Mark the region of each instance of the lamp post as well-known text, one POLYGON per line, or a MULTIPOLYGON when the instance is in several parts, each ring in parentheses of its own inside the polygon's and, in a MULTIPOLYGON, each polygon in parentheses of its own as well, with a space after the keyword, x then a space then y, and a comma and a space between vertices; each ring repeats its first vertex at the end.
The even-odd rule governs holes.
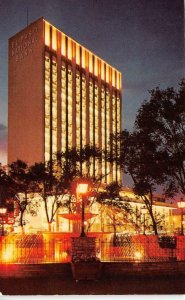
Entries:
POLYGON ((147 212, 147 208, 146 207, 142 207, 141 210, 144 217, 144 223, 143 221, 144 225, 143 235, 147 234, 145 232, 146 229, 145 226, 146 224, 145 225, 146 221, 146 220, 145 216, 147 212))
POLYGON ((81 194, 82 204, 81 223, 81 232, 80 237, 84 237, 86 236, 85 231, 84 221, 85 219, 84 220, 85 204, 85 197, 88 191, 89 185, 88 187, 88 183, 79 183, 77 186, 77 192, 80 196, 81 194))
POLYGON ((184 224, 183 219, 183 210, 185 206, 185 201, 180 201, 178 202, 177 203, 178 206, 181 210, 181 230, 180 234, 183 235, 184 235, 184 229, 183 222, 184 224))
POLYGON ((0 207, 0 216, 2 221, 1 226, 2 224, 2 230, 1 235, 4 236, 4 217, 5 217, 7 212, 7 208, 5 207, 0 207))

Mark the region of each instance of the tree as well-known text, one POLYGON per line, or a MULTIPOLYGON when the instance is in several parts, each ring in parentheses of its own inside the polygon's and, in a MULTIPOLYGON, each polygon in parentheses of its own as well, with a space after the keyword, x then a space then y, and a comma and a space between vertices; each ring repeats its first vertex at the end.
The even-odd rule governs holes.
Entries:
MULTIPOLYGON (((87 177, 92 177, 94 181, 101 180, 102 178, 102 174, 99 174, 99 177, 98 174, 98 169, 92 168, 92 166, 96 166, 97 162, 100 162, 102 158, 103 154, 103 152, 98 148, 94 146, 86 145, 84 148, 80 149, 79 154, 80 161, 79 159, 79 161, 81 166, 85 166, 84 171, 86 172, 83 172, 83 168, 81 168, 81 175, 83 175, 87 177)), ((104 176, 106 175, 105 173, 104 176)))
POLYGON ((33 192, 34 194, 34 186, 28 165, 23 161, 22 160, 18 160, 9 165, 9 173, 7 176, 7 180, 6 178, 8 192, 17 204, 19 209, 20 217, 19 221, 22 231, 23 234, 24 232, 25 218, 25 211, 29 212, 33 215, 37 214, 36 213, 37 206, 37 202, 33 201, 34 197, 33 192), (29 196, 32 195, 33 197, 29 196))
POLYGON ((6 201, 10 196, 9 189, 8 190, 9 184, 9 178, 7 174, 0 163, 0 205, 5 205, 6 201))
POLYGON ((185 195, 185 78, 179 84, 179 90, 177 91, 173 88, 168 88, 164 90, 158 87, 150 91, 150 100, 143 103, 136 118, 135 126, 135 130, 141 134, 145 135, 147 144, 152 142, 154 145, 155 154, 157 157, 156 163, 162 165, 163 171, 166 175, 167 181, 166 179, 165 194, 172 196, 176 193, 180 192, 185 195))
POLYGON ((45 212, 48 225, 48 230, 51 231, 51 225, 54 220, 57 211, 60 207, 65 205, 65 195, 69 194, 68 193, 68 190, 66 184, 68 178, 64 177, 62 177, 57 168, 56 161, 49 162, 45 163, 34 163, 36 164, 30 167, 30 168, 32 176, 32 180, 35 184, 36 191, 37 193, 41 198, 41 199, 44 203, 45 212), (52 166, 51 168, 51 164, 52 162, 52 166), (51 170, 52 168, 52 172, 51 174, 51 170))
MULTIPOLYGON (((60 167, 61 176, 63 177, 64 184, 69 193, 69 197, 65 204, 69 208, 69 213, 73 212, 79 209, 75 206, 74 197, 76 197, 75 182, 83 179, 88 181, 92 183, 93 187, 93 192, 97 192, 101 184, 102 178, 107 175, 99 173, 93 166, 97 162, 101 160, 103 155, 102 151, 96 147, 87 145, 80 149, 74 148, 68 148, 67 151, 62 152, 58 152, 56 155, 57 163, 60 167)), ((90 197, 94 200, 88 205, 93 205, 94 201, 95 201, 95 197, 90 197)))
POLYGON ((157 236, 157 221, 155 218, 153 209, 154 199, 154 194, 156 190, 157 186, 164 184, 165 180, 165 175, 163 172, 163 165, 156 162, 162 159, 161 154, 155 154, 155 143, 148 139, 146 134, 135 131, 132 134, 125 130, 126 131, 121 132, 118 137, 120 141, 121 147, 120 155, 117 162, 119 163, 124 172, 130 175, 133 181, 133 189, 136 195, 140 196, 148 211, 150 215, 152 221, 153 229, 157 236))
POLYGON ((61 166, 65 164, 65 165, 67 169, 72 167, 74 171, 78 176, 91 177, 97 178, 97 175, 94 168, 93 173, 92 170, 92 166, 95 165, 95 161, 101 161, 103 154, 103 152, 98 148, 94 146, 87 145, 80 149, 73 147, 74 148, 69 148, 65 151, 61 152, 57 152, 56 157, 57 160, 59 165, 61 166))
POLYGON ((86 146, 80 150, 73 148, 69 148, 63 152, 58 152, 54 155, 53 160, 46 163, 38 163, 31 167, 32 176, 35 183, 37 187, 37 191, 41 198, 44 203, 46 217, 48 224, 48 228, 50 232, 51 228, 51 225, 58 210, 61 207, 67 208, 70 214, 71 213, 75 212, 79 209, 77 200, 75 202, 76 194, 75 183, 79 178, 83 179, 83 178, 87 179, 88 178, 91 182, 91 177, 89 176, 91 163, 91 159, 99 157, 102 153, 94 147, 86 146))
POLYGON ((115 244, 116 239, 117 227, 120 226, 124 225, 128 223, 128 216, 131 208, 130 208, 129 204, 124 201, 120 195, 120 189, 121 189, 120 185, 115 182, 112 183, 108 185, 107 184, 105 191, 99 192, 97 195, 96 201, 101 204, 101 208, 105 214, 109 217, 110 222, 110 226, 112 226, 114 233, 113 240, 113 244, 115 244))
POLYGON ((155 234, 157 234, 157 226, 159 222, 155 217, 153 211, 153 205, 154 203, 153 196, 158 186, 162 187, 166 195, 171 196, 180 191, 185 194, 185 82, 183 79, 180 84, 180 88, 177 93, 172 87, 165 90, 155 89, 150 92, 151 97, 149 101, 145 101, 142 105, 137 115, 133 132, 131 133, 125 130, 116 136, 120 141, 121 147, 120 157, 117 159, 125 173, 130 174, 134 184, 133 186, 135 194, 140 196, 146 206, 151 217, 155 234))

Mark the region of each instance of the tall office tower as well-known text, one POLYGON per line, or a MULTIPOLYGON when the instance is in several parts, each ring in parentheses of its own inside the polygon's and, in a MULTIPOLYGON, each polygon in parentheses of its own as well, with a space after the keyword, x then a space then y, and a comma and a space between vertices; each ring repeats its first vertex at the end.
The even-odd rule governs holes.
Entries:
MULTIPOLYGON (((43 161, 48 161, 56 151, 64 151, 72 147, 82 148, 86 145, 93 145, 105 150, 110 150, 109 138, 111 133, 115 133, 121 131, 121 73, 81 45, 57 29, 42 18, 41 18, 9 39, 9 101, 8 124, 9 128, 8 141, 8 163, 20 159, 25 160, 30 164, 43 161)), ((99 164, 96 160, 92 165, 90 172, 95 175, 99 173, 106 174, 104 182, 118 181, 122 180, 120 170, 116 163, 112 166, 104 158, 99 164)))

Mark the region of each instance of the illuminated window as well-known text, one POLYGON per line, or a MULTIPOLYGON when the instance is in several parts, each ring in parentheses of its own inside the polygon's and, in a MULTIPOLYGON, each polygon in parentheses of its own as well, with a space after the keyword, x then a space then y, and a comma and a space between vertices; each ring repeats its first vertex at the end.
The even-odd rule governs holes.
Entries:
POLYGON ((93 84, 92 80, 90 80, 89 85, 89 141, 90 145, 93 145, 94 143, 94 119, 93 115, 94 113, 94 108, 93 91, 93 84))
MULTIPOLYGON (((106 92, 106 150, 109 151, 110 151, 110 135, 111 131, 110 124, 110 93, 107 87, 106 92)), ((108 184, 111 180, 110 169, 110 163, 106 162, 106 168, 107 178, 107 182, 108 184)))
POLYGON ((63 56, 66 56, 66 38, 65 34, 62 33, 62 39, 61 43, 62 41, 61 47, 61 51, 63 56))
POLYGON ((93 176, 94 172, 94 167, 93 163, 94 165, 93 158, 90 158, 90 164, 89 175, 92 176, 93 176))
POLYGON ((105 64, 102 60, 101 62, 101 79, 104 80, 105 80, 105 64))
POLYGON ((122 81, 121 77, 121 73, 119 73, 119 87, 120 91, 122 87, 122 82, 120 81, 122 81))
POLYGON ((114 181, 116 181, 117 175, 117 169, 115 161, 113 164, 112 175, 113 182, 114 181))
POLYGON ((68 59, 71 60, 72 58, 72 41, 69 37, 68 39, 68 59))
MULTIPOLYGON (((102 145, 102 150, 106 150, 106 120, 105 118, 106 114, 105 97, 105 88, 103 85, 101 88, 101 125, 102 123, 101 129, 102 145)), ((105 159, 102 159, 102 174, 105 175, 106 175, 106 163, 105 159)), ((104 177, 103 181, 106 181, 106 178, 104 177)))
POLYGON ((85 68, 86 67, 85 60, 86 62, 86 57, 85 52, 86 52, 84 48, 82 48, 82 67, 85 68))
POLYGON ((117 97, 117 132, 120 132, 121 131, 120 116, 120 108, 121 110, 120 103, 120 99, 121 98, 117 97))
POLYGON ((97 76, 98 76, 98 59, 95 55, 94 60, 94 75, 97 76))
MULTIPOLYGON (((120 113, 121 115, 120 109, 121 111, 120 103, 120 99, 121 98, 117 97, 117 132, 120 132, 121 130, 120 113)), ((121 171, 118 165, 117 168, 117 180, 120 181, 121 179, 121 171)), ((120 153, 120 141, 117 141, 117 154, 119 157, 120 153)))
POLYGON ((112 83, 113 87, 115 87, 116 79, 115 80, 116 73, 114 69, 112 69, 112 83))
POLYGON ((116 134, 116 101, 115 94, 113 94, 112 97, 112 133, 115 134, 116 134))
MULTIPOLYGON (((92 132, 93 132, 93 137, 92 136, 92 133, 91 135, 92 139, 93 138, 93 144, 94 146, 99 147, 100 147, 99 142, 100 131, 99 124, 99 89, 98 84, 96 81, 94 84, 94 90, 93 107, 93 128, 92 132)), ((93 170, 93 174, 96 176, 98 176, 99 168, 99 163, 97 159, 95 159, 95 164, 93 170)))
POLYGON ((64 151, 66 150, 66 120, 67 122, 66 115, 66 66, 64 62, 62 63, 61 72, 61 150, 64 151))
POLYGON ((106 82, 109 83, 109 67, 110 66, 106 65, 106 82))
POLYGON ((50 45, 50 27, 49 23, 45 21, 45 45, 49 47, 50 45))
POLYGON ((53 58, 52 61, 52 152, 53 154, 57 152, 57 67, 56 58, 53 58))
POLYGON ((119 72, 116 72, 116 87, 119 91, 120 87, 120 79, 119 72))
POLYGON ((82 74, 82 117, 81 115, 82 121, 82 147, 84 147, 85 146, 87 142, 86 137, 86 100, 87 102, 86 95, 86 81, 85 74, 82 74))
POLYGON ((101 89, 101 122, 102 126, 101 130, 102 140, 102 148, 104 151, 106 146, 105 143, 105 90, 103 86, 101 89))
POLYGON ((85 51, 85 66, 88 70, 89 68, 89 55, 88 51, 85 51))
POLYGON ((53 26, 52 29, 52 49, 56 51, 57 49, 57 32, 55 28, 53 26))
POLYGON ((99 147, 99 109, 98 105, 99 103, 98 94, 99 92, 97 83, 95 83, 94 96, 95 97, 94 100, 94 107, 95 123, 95 146, 98 147, 99 147))
POLYGON ((117 167, 117 181, 120 182, 121 182, 121 170, 118 164, 117 167))
POLYGON ((51 118, 50 113, 50 60, 49 55, 47 52, 45 55, 45 161, 49 161, 50 159, 50 116, 51 118))
POLYGON ((92 53, 89 53, 89 72, 92 73, 93 73, 93 58, 92 53))
MULTIPOLYGON (((110 138, 110 131, 111 133, 110 128, 110 94, 108 89, 106 89, 106 138, 108 142, 110 138)), ((108 144, 107 147, 109 146, 108 144)))
POLYGON ((113 68, 109 67, 109 82, 112 83, 112 69, 113 68))
POLYGON ((76 77, 76 147, 79 148, 80 148, 80 75, 78 71, 77 70, 76 77))
POLYGON ((73 118, 72 109, 72 71, 70 66, 68 66, 68 125, 67 123, 68 129, 68 145, 71 149, 72 145, 72 122, 73 118))
POLYGON ((76 44, 76 64, 80 65, 80 48, 79 44, 76 44))

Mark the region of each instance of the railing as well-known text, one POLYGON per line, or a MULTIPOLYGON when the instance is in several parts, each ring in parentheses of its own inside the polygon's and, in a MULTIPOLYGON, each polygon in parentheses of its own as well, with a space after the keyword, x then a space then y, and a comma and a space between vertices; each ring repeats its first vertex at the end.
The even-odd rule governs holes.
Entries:
POLYGON ((71 254, 71 241, 63 239, 64 240, 44 239, 42 235, 38 235, 34 234, 35 235, 26 235, 23 237, 16 236, 2 240, 2 242, 0 245, 0 263, 12 263, 31 264, 48 263, 69 262, 71 259, 70 252, 71 254))
POLYGON ((102 261, 123 261, 140 262, 138 261, 147 262, 174 261, 185 261, 185 237, 183 236, 163 238, 163 239, 153 236, 139 235, 141 236, 126 236, 121 239, 116 240, 112 241, 105 240, 100 242, 101 248, 100 246, 101 251, 100 256, 102 261))
MULTIPOLYGON (((114 262, 149 262, 172 261, 185 261, 185 236, 180 236, 176 237, 159 239, 155 236, 149 236, 142 235, 138 236, 124 236, 116 240, 106 239, 104 238, 96 240, 96 252, 101 261, 114 262)), ((52 263, 63 263, 71 261, 71 239, 68 237, 55 238, 51 236, 48 238, 44 238, 42 234, 19 235, 15 234, 0 239, 0 263, 10 264, 14 263, 27 264, 52 263)))

